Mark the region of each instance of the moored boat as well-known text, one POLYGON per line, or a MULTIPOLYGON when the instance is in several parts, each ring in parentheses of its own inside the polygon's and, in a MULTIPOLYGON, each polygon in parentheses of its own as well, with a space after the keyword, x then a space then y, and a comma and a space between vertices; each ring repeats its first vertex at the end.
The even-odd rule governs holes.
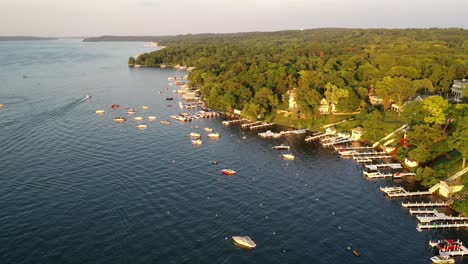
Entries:
POLYGON ((127 113, 128 115, 132 115, 136 113, 136 109, 132 108, 128 109, 127 113))
POLYGON ((126 121, 126 119, 122 117, 117 117, 113 119, 115 122, 120 122, 121 123, 126 121))
POLYGON ((147 125, 145 124, 141 124, 137 125, 137 128, 140 129, 146 129, 147 127, 147 125))
POLYGON ((142 109, 146 110, 150 108, 147 106, 142 106, 142 109))
POLYGON ((173 97, 166 97, 166 100, 170 101, 168 100, 173 100, 173 97))
POLYGON ((430 260, 433 262, 431 263, 440 264, 451 264, 455 263, 455 261, 452 257, 448 256, 435 256, 430 258, 430 260))
POLYGON ((283 159, 288 160, 294 160, 295 158, 296 157, 292 154, 282 154, 283 159))
POLYGON ((202 140, 198 139, 196 140, 192 140, 192 144, 197 145, 201 145, 203 143, 202 140))
POLYGON ((251 249, 256 247, 256 244, 250 237, 246 236, 232 236, 233 241, 238 245, 243 247, 251 249))
POLYGON ((282 144, 280 145, 271 147, 274 149, 277 150, 290 150, 290 146, 289 146, 282 144))
POLYGON ((207 132, 213 132, 213 128, 209 128, 207 127, 203 129, 207 132))
POLYGON ((157 119, 157 117, 155 116, 148 116, 148 120, 153 121, 157 119))
POLYGON ((135 117, 134 116, 134 120, 138 121, 142 121, 143 119, 143 117, 139 116, 135 117))
POLYGON ((162 124, 165 125, 170 125, 170 121, 166 120, 163 120, 159 122, 162 124))
POLYGON ((236 174, 236 171, 231 169, 222 169, 221 172, 222 174, 227 175, 232 175, 236 174))
POLYGON ((101 115, 105 113, 105 110, 104 110, 98 109, 100 110, 96 110, 95 112, 97 115, 101 115))
POLYGON ((200 138, 201 134, 200 136, 200 133, 195 132, 191 132, 189 135, 190 137, 195 138, 200 138))
POLYGON ((209 139, 210 138, 219 138, 220 137, 219 133, 211 133, 207 135, 209 139))
POLYGON ((113 104, 112 106, 111 104, 111 108, 115 109, 121 107, 117 104, 113 104))

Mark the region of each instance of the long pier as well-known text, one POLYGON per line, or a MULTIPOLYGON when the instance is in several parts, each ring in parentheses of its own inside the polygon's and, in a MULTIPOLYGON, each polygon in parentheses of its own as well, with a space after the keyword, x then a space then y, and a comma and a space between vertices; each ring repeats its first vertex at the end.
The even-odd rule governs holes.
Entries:
POLYGON ((270 127, 274 125, 273 123, 261 123, 263 124, 255 125, 250 127, 251 130, 257 129, 266 128, 270 127))
POLYGON ((402 169, 402 165, 399 163, 383 163, 381 164, 373 164, 365 165, 366 168, 370 170, 377 170, 379 168, 383 168, 388 167, 392 169, 402 169))
POLYGON ((372 155, 370 156, 353 156, 354 161, 355 160, 360 159, 368 159, 372 160, 379 159, 388 159, 392 157, 388 155, 372 155))
POLYGON ((244 128, 250 128, 251 126, 258 125, 264 123, 261 121, 255 121, 257 122, 253 122, 242 124, 241 127, 244 128))
POLYGON ((232 120, 228 120, 222 121, 222 123, 224 126, 228 126, 234 124, 238 124, 244 121, 243 119, 236 119, 232 120))
POLYGON ((364 152, 358 152, 350 150, 351 151, 347 152, 338 153, 342 156, 364 156, 381 155, 385 155, 388 153, 384 152, 370 152, 372 151, 364 152))
POLYGON ((450 205, 448 204, 450 203, 444 202, 420 202, 422 203, 414 202, 402 202, 401 205, 406 208, 417 207, 442 207, 450 205))
POLYGON ((320 139, 329 135, 325 134, 322 133, 318 132, 306 137, 305 140, 307 142, 314 141, 312 140, 320 139))
POLYGON ((431 214, 438 213, 437 209, 409 209, 409 212, 411 215, 416 214, 424 214, 426 215, 431 214))
POLYGON ((432 212, 433 216, 416 216, 419 222, 424 223, 429 223, 435 221, 457 221, 468 220, 468 217, 460 216, 453 216, 445 215, 444 213, 432 212))
POLYGON ((363 174, 364 175, 367 177, 372 179, 377 178, 384 178, 393 177, 393 174, 391 173, 384 173, 377 171, 379 172, 370 172, 364 171, 363 174))
POLYGON ((385 194, 391 198, 407 197, 418 196, 426 195, 430 195, 433 193, 430 191, 421 191, 411 192, 406 190, 402 187, 380 187, 380 190, 385 193, 385 194))
POLYGON ((322 143, 322 146, 325 147, 331 146, 333 145, 347 143, 353 141, 352 139, 348 138, 340 138, 342 139, 337 139, 333 140, 330 142, 322 143))
POLYGON ((416 229, 419 231, 423 230, 424 229, 431 229, 450 228, 468 228, 468 222, 458 223, 451 223, 447 222, 445 223, 422 223, 418 224, 416 229))

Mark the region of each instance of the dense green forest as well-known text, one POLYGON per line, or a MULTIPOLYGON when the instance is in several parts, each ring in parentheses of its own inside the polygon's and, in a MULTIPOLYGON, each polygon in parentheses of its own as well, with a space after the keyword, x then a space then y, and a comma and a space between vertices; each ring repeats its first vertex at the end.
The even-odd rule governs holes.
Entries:
POLYGON ((177 64, 195 67, 189 74, 190 85, 200 88, 201 96, 210 107, 220 110, 242 109, 242 115, 254 119, 267 119, 309 128, 317 128, 319 124, 338 120, 336 115, 324 115, 319 110, 321 100, 325 98, 330 105, 334 104, 339 113, 359 112, 355 120, 340 127, 345 130, 360 124, 365 129, 364 140, 375 141, 405 122, 411 126, 405 146, 398 149, 397 157, 402 159, 407 157, 420 163, 417 179, 429 186, 461 168, 461 160, 468 157, 468 107, 465 96, 464 102, 457 104, 449 103, 452 80, 468 78, 468 30, 454 29, 321 29, 279 32, 181 36, 165 39, 160 42, 164 49, 129 59, 129 64, 138 64, 146 66, 173 65, 177 64), (287 118, 281 117, 277 110, 288 110, 288 91, 294 91, 297 107, 290 110, 287 118), (378 107, 369 103, 369 95, 376 96, 382 100, 378 107), (407 103, 417 95, 421 95, 424 100, 407 103), (404 110, 396 112, 390 111, 392 104, 404 110))

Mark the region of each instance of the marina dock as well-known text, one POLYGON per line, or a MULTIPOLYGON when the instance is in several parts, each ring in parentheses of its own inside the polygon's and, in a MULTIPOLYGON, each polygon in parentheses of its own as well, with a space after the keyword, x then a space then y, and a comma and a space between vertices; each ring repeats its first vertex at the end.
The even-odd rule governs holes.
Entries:
POLYGON ((242 128, 250 128, 252 126, 259 125, 263 123, 262 121, 255 121, 257 122, 252 122, 246 123, 241 125, 242 128))
POLYGON ((224 126, 228 126, 234 124, 239 124, 243 122, 245 120, 241 119, 235 119, 233 120, 228 120, 222 121, 222 123, 224 126))
POLYGON ((325 134, 322 134, 324 133, 316 132, 318 133, 315 133, 311 135, 306 137, 305 140, 306 142, 310 142, 311 141, 320 139, 325 137, 329 135, 325 134))
POLYGON ((400 186, 396 187, 380 187, 380 190, 385 193, 385 194, 391 198, 407 197, 418 196, 426 195, 430 195, 433 193, 430 191, 421 191, 411 192, 406 190, 402 187, 398 187, 400 186))
POLYGON ((467 228, 468 226, 468 222, 458 223, 454 223, 446 222, 444 223, 422 223, 418 224, 416 229, 420 231, 424 229, 431 229, 450 228, 467 228))
POLYGON ((458 216, 452 216, 446 215, 443 213, 434 212, 432 214, 434 215, 430 216, 416 216, 419 222, 424 223, 429 223, 435 221, 459 221, 468 220, 468 217, 458 216))
POLYGON ((257 129, 268 128, 273 126, 275 124, 271 123, 262 122, 262 124, 250 126, 251 131, 252 130, 257 129))
POLYGON ((365 168, 371 170, 377 170, 379 168, 385 168, 398 169, 402 169, 402 165, 399 163, 384 163, 380 164, 375 164, 365 165, 365 168))
POLYGON ((417 173, 407 172, 398 172, 397 174, 396 172, 393 176, 393 178, 400 178, 408 176, 415 176, 416 174, 417 173))
POLYGON ((438 213, 437 209, 409 209, 409 212, 411 215, 416 214, 424 214, 426 215, 431 214, 438 213))
POLYGON ((370 156, 353 156, 354 161, 355 160, 360 159, 372 160, 381 159, 388 159, 392 157, 388 155, 372 155, 370 156))
POLYGON ((379 171, 377 172, 370 172, 364 171, 363 174, 365 176, 372 179, 381 178, 386 178, 393 177, 393 174, 391 173, 383 173, 379 171))
POLYGON ((401 205, 406 208, 417 207, 440 207, 449 206, 450 204, 446 202, 406 202, 402 202, 401 205))

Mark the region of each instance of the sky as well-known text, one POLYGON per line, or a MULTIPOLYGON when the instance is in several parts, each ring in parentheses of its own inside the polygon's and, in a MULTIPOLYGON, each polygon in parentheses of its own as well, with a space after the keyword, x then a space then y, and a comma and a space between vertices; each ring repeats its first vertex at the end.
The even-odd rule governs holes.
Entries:
POLYGON ((359 28, 416 28, 439 27, 457 27, 468 28, 468 0, 293 0, 90 0, 0 0, 0 35, 5 36, 19 35, 64 37, 69 36, 130 35, 169 35, 205 33, 222 33, 260 31, 273 31, 291 29, 334 27, 359 28))

